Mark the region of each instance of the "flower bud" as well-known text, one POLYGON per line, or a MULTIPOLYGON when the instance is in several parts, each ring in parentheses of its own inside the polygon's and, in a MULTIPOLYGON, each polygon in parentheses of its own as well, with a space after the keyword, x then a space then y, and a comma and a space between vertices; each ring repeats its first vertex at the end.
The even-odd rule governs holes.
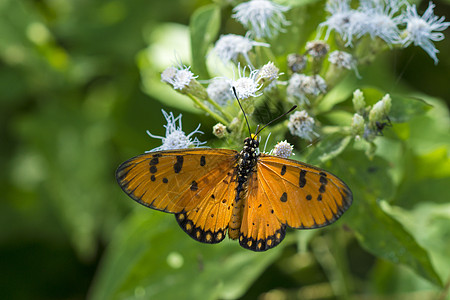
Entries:
POLYGON ((225 137, 228 133, 226 127, 226 126, 221 123, 217 123, 217 124, 213 126, 213 133, 216 137, 221 138, 225 137))
POLYGON ((305 56, 294 53, 287 55, 287 63, 290 70, 295 73, 299 73, 305 69, 306 67, 307 60, 305 56))
POLYGON ((369 114, 369 120, 371 128, 375 129, 376 123, 377 122, 381 122, 385 120, 391 108, 392 103, 391 102, 391 98, 389 94, 387 94, 373 106, 369 114))
POLYGON ((267 86, 278 78, 279 74, 279 68, 276 67, 273 62, 268 62, 268 63, 261 67, 256 77, 256 82, 263 85, 262 86, 261 90, 262 89, 267 86))
POLYGON ((363 135, 364 133, 365 125, 364 118, 360 115, 357 113, 355 113, 352 119, 351 129, 352 133, 355 137, 359 137, 363 135))
POLYGON ((360 90, 358 89, 353 92, 353 99, 352 99, 355 111, 359 114, 364 116, 364 112, 366 104, 364 98, 363 92, 360 90))
POLYGON ((329 45, 327 44, 323 41, 311 41, 306 43, 306 50, 309 55, 315 59, 321 59, 325 56, 326 56, 330 49, 329 45))

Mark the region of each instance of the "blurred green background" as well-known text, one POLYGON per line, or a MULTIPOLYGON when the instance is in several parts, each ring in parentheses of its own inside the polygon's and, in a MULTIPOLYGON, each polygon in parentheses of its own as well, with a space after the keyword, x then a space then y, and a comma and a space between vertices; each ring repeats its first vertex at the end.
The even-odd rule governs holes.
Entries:
MULTIPOLYGON (((229 245, 219 249, 217 256, 197 255, 204 245, 196 245, 180 230, 171 216, 151 212, 139 207, 124 194, 115 182, 114 173, 118 165, 126 159, 160 145, 145 135, 146 129, 157 135, 164 135, 161 108, 183 114, 183 128, 190 133, 200 122, 206 134, 199 139, 208 140, 213 120, 196 112, 192 105, 161 85, 154 85, 162 68, 178 63, 176 57, 184 61, 189 50, 186 27, 173 24, 188 25, 190 16, 196 8, 210 2, 183 0, 149 1, 139 0, 117 1, 95 0, 0 0, 0 98, 1 178, 0 225, 1 299, 83 299, 94 292, 93 299, 110 298, 93 280, 96 272, 110 268, 111 262, 103 260, 105 249, 112 243, 131 243, 122 233, 138 219, 142 232, 135 239, 148 238, 148 230, 163 237, 156 244, 161 246, 173 239, 180 249, 189 249, 195 267, 201 269, 204 260, 214 260, 227 252, 245 251, 229 245), (161 36, 165 26, 171 27, 172 36, 161 36), (146 64, 145 72, 141 72, 142 64, 146 64), (128 217, 134 209, 135 218, 128 217), (121 240, 112 239, 122 236, 121 240)), ((390 53, 388 60, 396 84, 400 82, 428 95, 450 101, 450 88, 448 76, 450 71, 450 33, 447 29, 447 39, 438 43, 440 65, 435 66, 426 53, 415 47, 390 53)), ((254 282, 228 284, 239 292, 218 293, 217 298, 240 296, 251 299, 272 289, 294 287, 296 279, 315 283, 323 281, 323 269, 308 263, 312 258, 305 253, 297 262, 303 272, 292 277, 281 275, 279 268, 292 268, 292 262, 285 261, 278 250, 259 258, 258 267, 244 271, 259 279, 254 282)), ((403 276, 416 276, 408 271, 402 272, 387 262, 375 263, 376 259, 353 240, 348 247, 349 254, 358 262, 351 270, 359 280, 354 284, 374 278, 373 289, 388 290, 393 283, 386 274, 397 272, 403 276)), ((176 269, 181 257, 177 252, 147 258, 140 263, 156 268, 156 263, 166 260, 176 269)), ((450 1, 439 1, 435 13, 439 16, 450 16, 450 1)), ((134 297, 145 295, 145 290, 135 288, 134 297)), ((188 273, 181 273, 186 285, 190 285, 188 273)), ((161 282, 161 288, 171 289, 170 283, 161 282)), ((327 241, 317 239, 318 249, 327 241)), ((208 285, 208 277, 197 278, 208 285)), ((315 298, 334 298, 326 294, 315 298)), ((292 253, 295 249, 287 248, 284 253, 292 253)), ((247 258, 246 263, 253 261, 250 253, 247 258)), ((117 264, 126 268, 126 260, 117 264)), ((240 261, 226 261, 238 266, 240 261)), ((226 262, 218 260, 218 267, 226 262)))

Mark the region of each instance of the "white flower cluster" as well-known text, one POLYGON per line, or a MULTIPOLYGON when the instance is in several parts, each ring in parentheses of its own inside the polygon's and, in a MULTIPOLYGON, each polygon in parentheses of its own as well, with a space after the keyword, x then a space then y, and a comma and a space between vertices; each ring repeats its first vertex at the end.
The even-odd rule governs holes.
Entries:
POLYGON ((258 38, 271 38, 275 36, 280 32, 284 31, 282 27, 291 24, 286 19, 283 13, 289 10, 289 7, 280 5, 268 0, 250 0, 252 1, 244 2, 236 6, 233 10, 236 13, 232 16, 241 23, 246 28, 250 30, 251 34, 258 38))
POLYGON ((287 88, 287 93, 288 97, 290 97, 292 102, 297 102, 293 99, 298 99, 302 105, 308 104, 309 106, 310 102, 307 96, 317 96, 322 93, 326 93, 327 86, 325 81, 320 75, 316 75, 308 76, 307 75, 294 73, 289 80, 287 88))
MULTIPOLYGON (((287 126, 291 134, 310 141, 319 136, 315 131, 315 120, 307 112, 316 113, 314 109, 327 91, 335 86, 347 70, 353 70, 358 78, 357 65, 375 55, 381 49, 388 47, 407 47, 412 44, 422 47, 437 64, 437 51, 433 43, 444 39, 443 31, 450 26, 450 22, 445 22, 445 18, 435 16, 433 10, 435 6, 431 1, 423 15, 419 15, 416 6, 401 0, 329 0, 326 6, 329 16, 325 21, 319 24, 317 39, 306 43, 303 53, 286 54, 287 78, 280 80, 280 69, 275 60, 280 61, 269 43, 274 38, 290 24, 284 14, 291 9, 269 0, 249 0, 234 7, 232 16, 248 30, 245 35, 227 34, 221 36, 216 42, 211 52, 227 67, 232 68, 233 78, 217 77, 207 80, 198 80, 188 66, 169 67, 161 73, 161 80, 167 83, 180 93, 187 95, 194 101, 195 105, 212 116, 219 122, 213 129, 214 136, 223 138, 242 128, 234 115, 237 107, 232 105, 234 96, 242 101, 244 109, 250 114, 255 110, 255 98, 260 97, 264 91, 278 97, 283 97, 307 110, 297 111, 291 115, 287 126), (376 39, 372 51, 360 51, 359 45, 367 46, 359 41, 363 38, 370 42, 376 39), (338 37, 336 43, 326 43, 333 31, 338 37), (336 46, 355 47, 347 52, 336 50, 336 46), (272 58, 273 62, 267 62, 268 58, 272 58)), ((381 101, 368 110, 361 92, 356 90, 353 99, 357 113, 353 119, 352 131, 355 136, 365 136, 368 127, 375 135, 389 118, 387 114, 390 108, 390 97, 381 101)), ((176 117, 163 111, 167 121, 165 137, 149 135, 162 140, 163 145, 151 151, 195 147, 204 144, 196 138, 192 138, 192 134, 199 133, 198 128, 188 136, 183 132, 181 126, 181 115, 176 117)), ((286 142, 280 142, 272 152, 276 155, 287 158, 292 152, 292 147, 286 142)))
POLYGON ((272 155, 284 158, 288 158, 293 155, 294 155, 293 150, 293 146, 285 140, 285 141, 278 142, 272 150, 270 154, 272 154, 272 155))
POLYGON ((302 111, 297 111, 291 115, 289 119, 288 128, 292 135, 298 136, 311 142, 314 138, 319 136, 314 130, 315 120, 304 110, 302 111))
POLYGON ((255 41, 247 37, 242 36, 233 34, 228 34, 226 35, 222 35, 216 43, 215 42, 214 51, 216 54, 225 65, 229 64, 231 61, 236 63, 238 59, 239 55, 242 55, 248 65, 252 65, 248 54, 254 46, 268 47, 271 45, 264 43, 255 41))
POLYGON ((203 132, 199 131, 200 125, 192 132, 190 134, 186 135, 182 129, 182 124, 181 122, 182 114, 175 118, 172 112, 168 113, 162 109, 162 112, 167 122, 167 125, 164 125, 166 132, 164 137, 154 135, 147 131, 147 133, 150 137, 160 139, 162 140, 162 145, 156 148, 150 150, 145 152, 150 152, 167 150, 182 149, 193 147, 198 147, 207 142, 200 142, 196 137, 192 139, 192 136, 197 133, 203 134, 203 132))
POLYGON ((326 9, 330 14, 327 20, 319 25, 319 34, 321 35, 326 26, 325 41, 329 38, 331 31, 335 31, 345 43, 346 47, 351 47, 355 41, 366 35, 370 36, 372 39, 379 38, 383 40, 388 46, 399 45, 403 47, 408 47, 412 42, 416 46, 422 47, 437 65, 438 60, 436 55, 439 51, 435 47, 433 42, 440 41, 445 37, 441 32, 450 26, 450 22, 444 22, 445 18, 440 18, 434 15, 433 9, 435 6, 431 1, 424 14, 420 16, 417 11, 416 6, 400 0, 360 0, 360 4, 358 8, 352 10, 349 0, 330 0, 327 4, 326 9))
POLYGON ((187 88, 193 79, 198 78, 190 71, 190 67, 186 67, 185 66, 177 68, 173 67, 170 67, 164 70, 161 74, 161 81, 172 85, 175 90, 182 90, 187 88))

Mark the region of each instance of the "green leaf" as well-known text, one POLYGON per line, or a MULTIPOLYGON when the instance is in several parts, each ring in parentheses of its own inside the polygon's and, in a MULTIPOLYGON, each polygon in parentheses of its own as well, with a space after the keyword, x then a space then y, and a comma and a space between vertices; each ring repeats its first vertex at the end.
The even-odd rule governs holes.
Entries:
POLYGON ((432 102, 433 108, 426 113, 425 115, 417 117, 410 122, 410 137, 409 141, 413 150, 419 154, 426 154, 433 151, 439 147, 446 147, 450 150, 450 116, 448 107, 444 101, 429 97, 425 100, 431 104, 432 102))
POLYGON ((406 122, 418 115, 423 115, 427 111, 433 107, 423 100, 418 98, 413 97, 409 97, 392 94, 391 97, 392 101, 392 105, 391 110, 389 114, 389 118, 390 118, 392 122, 401 123, 406 122))
POLYGON ((327 161, 336 157, 344 151, 351 141, 351 136, 349 136, 339 132, 336 132, 326 136, 319 142, 318 146, 313 149, 306 157, 306 161, 311 164, 318 165, 322 164, 327 161))
POLYGON ((331 110, 334 106, 347 100, 351 99, 353 91, 358 87, 358 82, 355 76, 346 75, 340 83, 330 90, 318 104, 316 110, 316 114, 326 113, 331 110))
POLYGON ((255 253, 241 248, 236 241, 226 240, 219 244, 213 245, 202 244, 188 237, 177 225, 175 219, 167 214, 145 211, 145 213, 136 213, 131 217, 113 239, 93 287, 91 299, 125 299, 129 298, 160 299, 233 299, 242 296, 249 287, 274 260, 281 254, 282 246, 263 253, 255 253))
POLYGON ((348 170, 348 175, 344 179, 353 192, 354 198, 353 206, 349 209, 347 219, 362 247, 373 254, 397 264, 403 264, 413 269, 416 273, 440 287, 442 283, 433 266, 427 251, 419 245, 413 236, 394 218, 384 212, 379 205, 379 201, 389 199, 393 196, 393 187, 392 180, 387 172, 389 167, 389 163, 377 156, 372 160, 368 160, 364 154, 359 151, 347 151, 342 156, 342 160, 336 160, 335 163, 340 164, 340 169, 348 170))
POLYGON ((357 214, 360 216, 350 221, 350 225, 355 232, 356 236, 363 247, 368 251, 379 257, 386 259, 394 263, 401 263, 411 268, 418 274, 427 279, 438 286, 442 286, 442 282, 435 270, 431 262, 428 252, 421 246, 417 242, 413 236, 394 218, 387 214, 379 207, 375 201, 366 201, 357 206, 357 214))
POLYGON ((447 279, 450 275, 450 262, 448 259, 448 249, 450 249, 450 220, 450 203, 444 203, 440 204, 426 202, 418 205, 411 211, 406 210, 396 206, 390 206, 384 203, 381 207, 387 213, 402 223, 429 253, 432 261, 441 278, 447 279))
POLYGON ((408 162, 405 166, 405 174, 398 192, 398 195, 395 200, 395 204, 407 208, 412 208, 417 204, 421 202, 425 202, 444 203, 448 202, 448 197, 444 196, 449 194, 450 190, 449 184, 450 180, 450 160, 447 147, 441 147, 425 155, 416 156, 411 151, 405 154, 408 162))
MULTIPOLYGON (((189 64, 190 52, 189 28, 183 25, 171 23, 165 23, 153 26, 151 32, 144 34, 149 43, 148 47, 140 51, 136 57, 136 61, 139 69, 142 81, 142 88, 145 93, 165 106, 169 106, 189 112, 198 113, 199 109, 194 106, 191 100, 185 95, 177 92, 168 84, 161 81, 161 72, 169 66, 174 64, 174 54, 179 62, 189 64)), ((150 101, 147 105, 151 105, 150 101)))
MULTIPOLYGON (((427 111, 432 108, 432 106, 420 98, 414 97, 403 96, 396 94, 390 94, 392 101, 392 106, 389 115, 390 121, 397 123, 401 123, 409 121, 410 119, 419 115, 423 115, 427 111)), ((367 105, 373 105, 380 100, 386 93, 381 90, 377 88, 372 87, 362 88, 367 105)))
POLYGON ((215 4, 210 5, 201 7, 194 12, 191 18, 190 23, 191 44, 192 60, 192 69, 194 73, 199 75, 200 78, 210 78, 206 66, 206 57, 207 51, 211 43, 216 39, 220 26, 220 8, 215 4))

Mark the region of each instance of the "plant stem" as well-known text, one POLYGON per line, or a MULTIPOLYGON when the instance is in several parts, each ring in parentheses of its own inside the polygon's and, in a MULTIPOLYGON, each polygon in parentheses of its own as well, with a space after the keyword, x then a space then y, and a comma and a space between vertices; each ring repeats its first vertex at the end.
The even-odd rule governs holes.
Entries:
POLYGON ((228 121, 230 123, 233 118, 230 114, 223 110, 224 109, 213 100, 208 97, 206 100, 216 108, 228 121))
POLYGON ((186 94, 189 98, 203 110, 211 115, 212 117, 226 126, 229 126, 229 122, 214 112, 205 105, 199 100, 197 98, 190 94, 186 94))

